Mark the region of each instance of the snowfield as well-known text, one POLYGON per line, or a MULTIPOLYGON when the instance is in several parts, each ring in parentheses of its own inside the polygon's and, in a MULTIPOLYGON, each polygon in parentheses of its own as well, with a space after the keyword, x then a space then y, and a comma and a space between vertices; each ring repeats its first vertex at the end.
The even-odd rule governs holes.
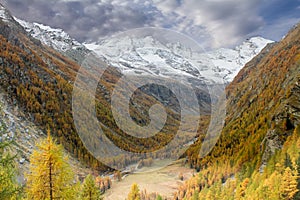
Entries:
MULTIPOLYGON (((125 74, 150 75, 174 79, 186 82, 190 82, 191 79, 200 81, 200 83, 211 84, 225 84, 231 82, 245 64, 258 54, 268 43, 274 42, 260 37, 254 37, 249 39, 242 44, 233 49, 221 48, 216 50, 205 52, 194 52, 189 48, 180 43, 164 43, 151 36, 141 37, 132 37, 128 36, 113 38, 108 38, 96 43, 86 43, 82 44, 78 42, 61 29, 57 29, 37 23, 31 23, 15 18, 25 29, 31 36, 39 40, 44 44, 53 48, 61 52, 65 52, 72 49, 75 50, 78 48, 86 48, 94 52, 107 63, 120 69, 125 74)), ((0 17, 5 18, 5 12, 0 9, 0 17)))

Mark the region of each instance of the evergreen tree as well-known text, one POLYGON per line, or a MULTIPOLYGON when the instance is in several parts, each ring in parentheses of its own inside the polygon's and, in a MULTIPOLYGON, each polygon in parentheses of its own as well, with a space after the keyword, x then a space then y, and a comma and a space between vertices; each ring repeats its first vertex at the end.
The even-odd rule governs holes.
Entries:
POLYGON ((12 156, 8 153, 6 153, 6 149, 8 149, 11 144, 12 143, 4 142, 0 142, 0 200, 5 199, 14 199, 18 197, 20 192, 21 192, 21 189, 16 182, 15 176, 16 172, 14 164, 14 160, 15 156, 12 156))
POLYGON ((129 194, 128 195, 128 199, 126 200, 141 200, 141 199, 138 186, 136 183, 134 183, 131 188, 131 190, 129 194))
MULTIPOLYGON (((0 142, 0 200, 18 199, 20 196, 21 189, 16 182, 15 176, 16 172, 16 170, 14 164, 14 160, 15 156, 12 156, 9 152, 12 142, 5 141, 3 137, 0 142)), ((3 136, 3 133, 5 133, 6 129, 5 125, 0 119, 0 136, 3 136)), ((2 109, 0 104, 0 115, 2 110, 2 109)))
POLYGON ((72 194, 72 184, 74 177, 72 172, 68 163, 68 159, 63 153, 63 149, 61 145, 57 145, 50 135, 50 131, 48 131, 48 137, 37 144, 36 148, 33 152, 30 158, 30 172, 26 175, 27 181, 27 185, 26 190, 28 199, 35 200, 40 200, 47 199, 51 200, 56 199, 73 199, 75 194, 72 194))
POLYGON ((285 167, 293 168, 292 167, 292 162, 290 157, 288 153, 285 153, 284 163, 285 167))
POLYGON ((9 154, 4 153, 5 149, 9 147, 10 143, 6 143, 0 142, 0 200, 5 199, 13 199, 17 196, 20 191, 20 189, 17 184, 15 178, 16 171, 14 167, 14 157, 9 154))
POLYGON ((68 199, 77 200, 81 200, 81 192, 82 186, 80 181, 78 179, 75 184, 70 187, 65 193, 68 198, 68 199))
POLYGON ((157 195, 156 200, 163 200, 163 198, 159 195, 157 195))
POLYGON ((193 195, 192 200, 199 200, 199 191, 197 190, 196 189, 193 195))
POLYGON ((83 185, 81 199, 86 200, 99 200, 101 199, 100 195, 100 191, 98 187, 97 189, 94 178, 90 175, 88 175, 85 179, 83 183, 83 185))

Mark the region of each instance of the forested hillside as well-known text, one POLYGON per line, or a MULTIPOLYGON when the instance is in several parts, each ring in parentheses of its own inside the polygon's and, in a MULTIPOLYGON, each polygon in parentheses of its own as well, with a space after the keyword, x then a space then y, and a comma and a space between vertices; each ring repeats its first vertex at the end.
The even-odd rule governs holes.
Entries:
MULTIPOLYGON (((72 97, 73 85, 80 65, 71 59, 54 50, 49 47, 42 45, 41 42, 31 37, 25 31, 13 18, 6 9, 6 19, 0 19, 0 85, 8 95, 7 96, 12 106, 18 106, 26 113, 26 117, 40 127, 45 131, 49 127, 53 136, 75 157, 92 168, 101 171, 106 171, 108 168, 101 163, 87 150, 79 137, 74 125, 72 114, 72 97)), ((107 137, 115 143, 119 148, 133 152, 145 152, 157 150, 163 147, 173 139, 178 127, 180 115, 177 110, 178 102, 172 96, 172 94, 165 94, 164 99, 170 97, 175 100, 165 104, 168 115, 166 123, 162 130, 157 134, 150 138, 136 138, 123 132, 117 125, 113 117, 110 107, 111 95, 114 89, 116 82, 121 78, 121 73, 115 68, 109 67, 99 81, 96 96, 96 106, 97 117, 107 137)), ((141 90, 137 90, 131 102, 131 116, 134 121, 141 125, 147 125, 150 119, 148 113, 149 108, 160 100, 154 93, 162 88, 152 88, 148 86, 141 90)), ((138 157, 130 157, 121 156, 114 158, 107 162, 118 163, 118 168, 122 168, 134 162, 140 161, 138 157)), ((177 153, 170 151, 169 155, 161 154, 153 154, 153 158, 158 158, 171 157, 177 153)), ((189 142, 192 139, 187 132, 187 137, 183 137, 181 141, 189 142)), ((85 113, 81 113, 81 118, 86 119, 88 115, 85 113)), ((85 134, 88 139, 92 133, 86 130, 85 134)), ((88 93, 82 93, 83 99, 88 93)), ((105 66, 97 66, 99 69, 105 66)), ((194 127, 186 127, 188 130, 194 127)))
POLYGON ((180 188, 177 196, 180 200, 184 197, 198 199, 297 199, 299 187, 299 137, 300 105, 299 101, 300 91, 299 83, 300 79, 300 27, 296 25, 281 42, 267 47, 260 54, 244 67, 231 84, 227 88, 227 116, 224 129, 218 142, 210 154, 204 158, 199 159, 197 153, 201 145, 199 141, 188 153, 191 165, 201 172, 180 188))
POLYGON ((37 41, 27 36, 20 26, 13 21, 8 24, 0 20, 1 40, 0 47, 1 80, 0 83, 2 87, 9 95, 10 100, 15 106, 18 105, 28 113, 28 117, 37 124, 46 129, 47 125, 52 128, 54 134, 65 147, 68 150, 81 160, 86 162, 91 165, 97 166, 101 166, 84 148, 79 138, 72 127, 72 119, 70 111, 72 86, 66 78, 68 77, 70 81, 79 67, 77 64, 63 57, 54 51, 44 47, 37 41))

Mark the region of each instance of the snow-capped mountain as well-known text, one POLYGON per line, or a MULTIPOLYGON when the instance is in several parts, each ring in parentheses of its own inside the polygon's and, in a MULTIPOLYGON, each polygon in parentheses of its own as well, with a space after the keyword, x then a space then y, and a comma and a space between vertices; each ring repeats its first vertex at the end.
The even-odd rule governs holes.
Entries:
MULTIPOLYGON (((31 23, 15 18, 17 22, 24 27, 27 32, 33 37, 39 40, 44 44, 64 53, 67 52, 70 57, 80 62, 82 59, 76 59, 83 56, 84 52, 91 50, 95 52, 107 62, 111 65, 119 68, 124 73, 128 73, 159 76, 184 79, 190 82, 189 80, 198 80, 213 84, 223 82, 227 83, 233 80, 242 67, 262 50, 268 43, 272 43, 273 41, 258 37, 251 38, 239 46, 234 49, 229 49, 223 48, 212 51, 199 53, 194 51, 180 43, 165 43, 158 40, 151 36, 139 37, 108 38, 97 43, 85 44, 79 43, 68 34, 61 29, 57 29, 37 23, 31 23)), ((6 9, 0 9, 0 17, 5 15, 6 9)))
POLYGON ((205 83, 219 83, 220 80, 224 80, 224 82, 228 82, 232 81, 242 67, 261 51, 268 43, 274 42, 260 37, 253 37, 234 49, 229 49, 223 48, 212 51, 199 53, 195 52, 191 52, 191 49, 187 48, 180 44, 161 43, 150 36, 143 38, 133 38, 128 36, 123 38, 117 38, 103 40, 99 43, 89 44, 85 44, 86 47, 91 50, 96 52, 99 56, 104 57, 110 64, 119 68, 125 73, 147 74, 172 77, 184 76, 188 78, 205 79, 205 83))
POLYGON ((11 16, 9 12, 5 7, 0 4, 0 19, 4 22, 8 23, 9 24, 13 21, 14 21, 12 16, 11 16))
POLYGON ((83 47, 83 45, 74 39, 68 34, 61 29, 51 28, 50 26, 42 25, 44 24, 26 22, 26 21, 16 18, 15 19, 20 25, 24 27, 27 32, 33 37, 39 40, 44 44, 53 48, 61 52, 65 52, 69 50, 75 50, 83 47))
POLYGON ((7 12, 5 8, 0 4, 0 18, 3 20, 7 20, 7 16, 8 16, 6 12, 7 12))
POLYGON ((223 48, 208 52, 204 55, 209 59, 210 59, 214 66, 213 68, 216 73, 219 71, 220 75, 224 77, 225 81, 231 82, 238 73, 245 65, 247 63, 254 57, 259 54, 264 47, 268 44, 275 42, 261 37, 254 37, 247 40, 240 45, 233 49, 229 49, 223 48))

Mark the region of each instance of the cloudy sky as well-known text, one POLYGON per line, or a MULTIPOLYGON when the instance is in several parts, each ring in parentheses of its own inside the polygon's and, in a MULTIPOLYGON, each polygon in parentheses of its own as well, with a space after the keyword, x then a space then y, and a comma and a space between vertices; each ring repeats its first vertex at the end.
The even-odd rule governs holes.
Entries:
POLYGON ((107 37, 115 33, 135 28, 146 27, 161 27, 171 29, 185 34, 200 42, 204 41, 213 47, 226 47, 235 45, 252 36, 262 36, 269 39, 276 40, 280 40, 288 31, 291 27, 300 21, 300 0, 0 0, 0 2, 10 10, 12 14, 27 21, 43 23, 56 28, 61 28, 81 42, 86 41, 96 41, 100 38, 107 37))

